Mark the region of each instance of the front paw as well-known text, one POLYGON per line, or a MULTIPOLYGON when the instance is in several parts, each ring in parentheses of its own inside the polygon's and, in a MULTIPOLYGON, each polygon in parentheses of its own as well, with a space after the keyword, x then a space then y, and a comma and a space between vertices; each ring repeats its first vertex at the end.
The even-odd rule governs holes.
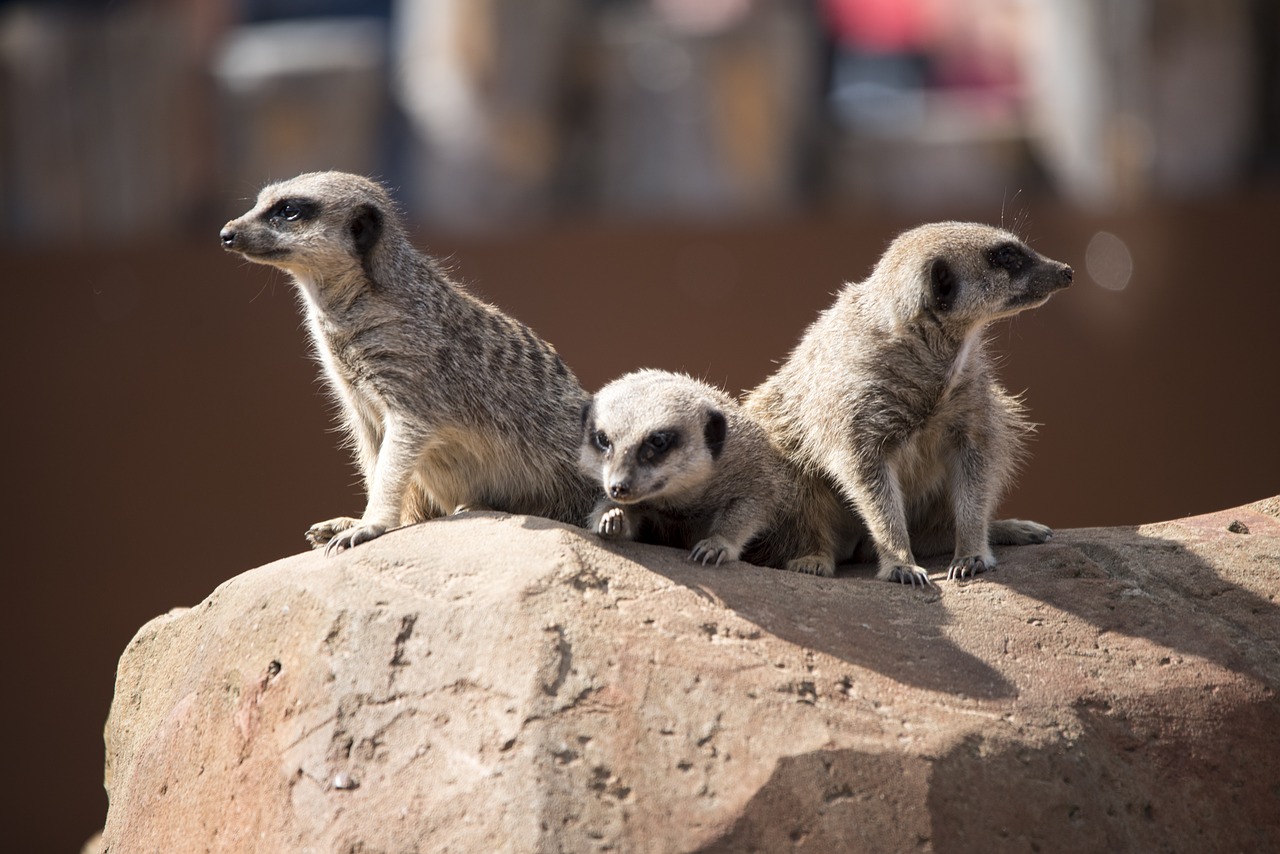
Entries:
POLYGON ((993 558, 980 555, 971 555, 967 556, 954 558, 948 570, 947 580, 957 580, 974 577, 978 574, 994 568, 996 562, 993 558))
POLYGON ((596 527, 597 533, 602 537, 613 539, 630 539, 630 528, 625 511, 616 507, 608 510, 601 514, 599 521, 596 527))
POLYGON ((785 565, 786 570, 799 573, 827 577, 834 577, 835 571, 835 564, 833 559, 827 556, 818 554, 811 554, 790 560, 785 565))
POLYGON ((1030 520, 1008 519, 990 522, 988 533, 988 539, 992 545, 1020 545, 1043 544, 1052 538, 1053 532, 1050 527, 1030 520))
POLYGON ((739 558, 741 550, 719 536, 711 536, 697 543, 690 554, 690 559, 703 565, 719 565, 726 560, 733 561, 739 558))
POLYGON ((900 564, 895 564, 882 568, 877 574, 877 579, 900 583, 906 585, 925 587, 933 586, 926 570, 918 565, 900 564))
POLYGON ((350 517, 340 517, 313 524, 304 536, 313 549, 322 547, 331 542, 334 537, 358 524, 360 520, 350 517))
POLYGON ((362 543, 375 539, 381 536, 388 530, 387 526, 378 524, 366 524, 357 522, 354 526, 342 532, 329 541, 325 549, 325 555, 335 555, 362 543))

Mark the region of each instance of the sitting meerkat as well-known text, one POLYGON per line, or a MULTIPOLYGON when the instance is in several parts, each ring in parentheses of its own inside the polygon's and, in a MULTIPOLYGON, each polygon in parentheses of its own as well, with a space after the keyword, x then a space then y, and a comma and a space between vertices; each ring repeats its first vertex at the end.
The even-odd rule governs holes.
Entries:
POLYGON ((599 483, 604 493, 591 515, 588 526, 603 537, 639 541, 691 550, 690 558, 706 565, 738 560, 747 544, 769 525, 788 494, 783 461, 761 427, 743 413, 737 403, 724 392, 686 375, 656 370, 642 370, 625 375, 602 388, 583 412, 584 435, 580 456, 581 470, 599 483))
POLYGON ((448 278, 435 261, 414 249, 388 192, 376 182, 344 172, 309 173, 263 188, 252 210, 226 224, 220 235, 223 247, 252 261, 290 272, 304 306, 313 343, 342 415, 369 498, 362 518, 341 517, 315 524, 307 533, 308 542, 333 554, 377 537, 395 527, 462 510, 488 509, 541 516, 582 525, 594 501, 595 486, 578 472, 579 412, 590 398, 553 348, 521 323, 475 297, 448 278))
POLYGON ((1053 532, 1038 523, 1016 520, 992 522, 991 517, 1022 456, 1022 440, 1031 428, 1018 401, 994 379, 983 336, 988 323, 1040 305, 1072 282, 1072 267, 1040 256, 1011 233, 983 225, 949 222, 919 226, 894 240, 865 282, 846 284, 832 305, 811 325, 783 366, 745 398, 744 408, 770 432, 800 480, 796 502, 771 539, 768 561, 796 571, 831 576, 838 561, 866 557, 868 535, 879 565, 876 578, 914 584, 930 583, 914 557, 954 550, 947 578, 968 577, 995 566, 991 545, 1045 542, 1053 532))

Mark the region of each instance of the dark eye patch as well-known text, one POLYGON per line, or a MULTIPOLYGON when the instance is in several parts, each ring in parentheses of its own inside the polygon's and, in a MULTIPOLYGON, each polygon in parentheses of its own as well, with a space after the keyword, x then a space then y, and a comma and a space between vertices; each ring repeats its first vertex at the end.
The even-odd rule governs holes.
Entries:
POLYGON ((269 219, 291 222, 311 220, 315 217, 317 207, 314 202, 303 199, 285 199, 277 203, 269 212, 269 219))
POLYGON ((639 450, 637 457, 640 463, 652 464, 657 462, 680 444, 679 434, 673 431, 657 431, 647 436, 639 450))
POLYGON ((988 255, 989 264, 994 268, 1003 269, 1010 273, 1016 273, 1026 266, 1029 260, 1025 251, 1015 244, 1006 243, 989 250, 988 255))
POLYGON ((611 449, 612 445, 611 441, 605 432, 601 430, 596 430, 591 433, 591 440, 593 445, 599 450, 603 452, 607 452, 611 449))

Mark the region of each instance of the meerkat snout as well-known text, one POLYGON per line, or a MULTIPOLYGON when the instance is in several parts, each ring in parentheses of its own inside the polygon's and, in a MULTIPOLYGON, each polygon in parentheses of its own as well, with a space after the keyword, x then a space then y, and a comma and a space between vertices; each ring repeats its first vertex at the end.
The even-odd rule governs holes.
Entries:
POLYGON ((222 246, 227 249, 231 249, 235 246, 236 231, 228 225, 223 228, 220 233, 220 238, 222 246))

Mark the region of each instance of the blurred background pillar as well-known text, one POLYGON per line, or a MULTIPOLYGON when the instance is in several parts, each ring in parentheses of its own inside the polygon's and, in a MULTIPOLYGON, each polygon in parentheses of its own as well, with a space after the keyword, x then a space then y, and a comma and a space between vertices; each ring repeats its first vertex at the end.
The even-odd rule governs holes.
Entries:
POLYGON ((605 209, 641 214, 741 216, 786 210, 800 204, 819 105, 820 42, 810 4, 765 0, 656 0, 649 3, 615 3, 604 8, 597 24, 594 98, 599 109, 597 182, 600 201, 605 209))
POLYGON ((1151 194, 1174 195, 1211 191, 1240 181, 1252 153, 1250 146, 1256 132, 1256 41, 1251 32, 1250 0, 1221 0, 1213 3, 1174 0, 1027 0, 1032 7, 1029 73, 1035 144, 1059 191, 1072 202, 1096 208, 1135 202, 1151 194))
POLYGON ((561 154, 560 106, 580 4, 573 0, 398 0, 394 5, 394 91, 410 128, 407 195, 413 209, 424 221, 462 228, 483 228, 549 213, 561 154))
POLYGON ((387 19, 374 16, 310 16, 250 20, 229 30, 213 65, 218 85, 224 141, 222 169, 228 186, 251 199, 261 185, 303 172, 336 169, 373 175, 384 174, 386 163, 381 145, 388 121, 387 74, 387 19))

